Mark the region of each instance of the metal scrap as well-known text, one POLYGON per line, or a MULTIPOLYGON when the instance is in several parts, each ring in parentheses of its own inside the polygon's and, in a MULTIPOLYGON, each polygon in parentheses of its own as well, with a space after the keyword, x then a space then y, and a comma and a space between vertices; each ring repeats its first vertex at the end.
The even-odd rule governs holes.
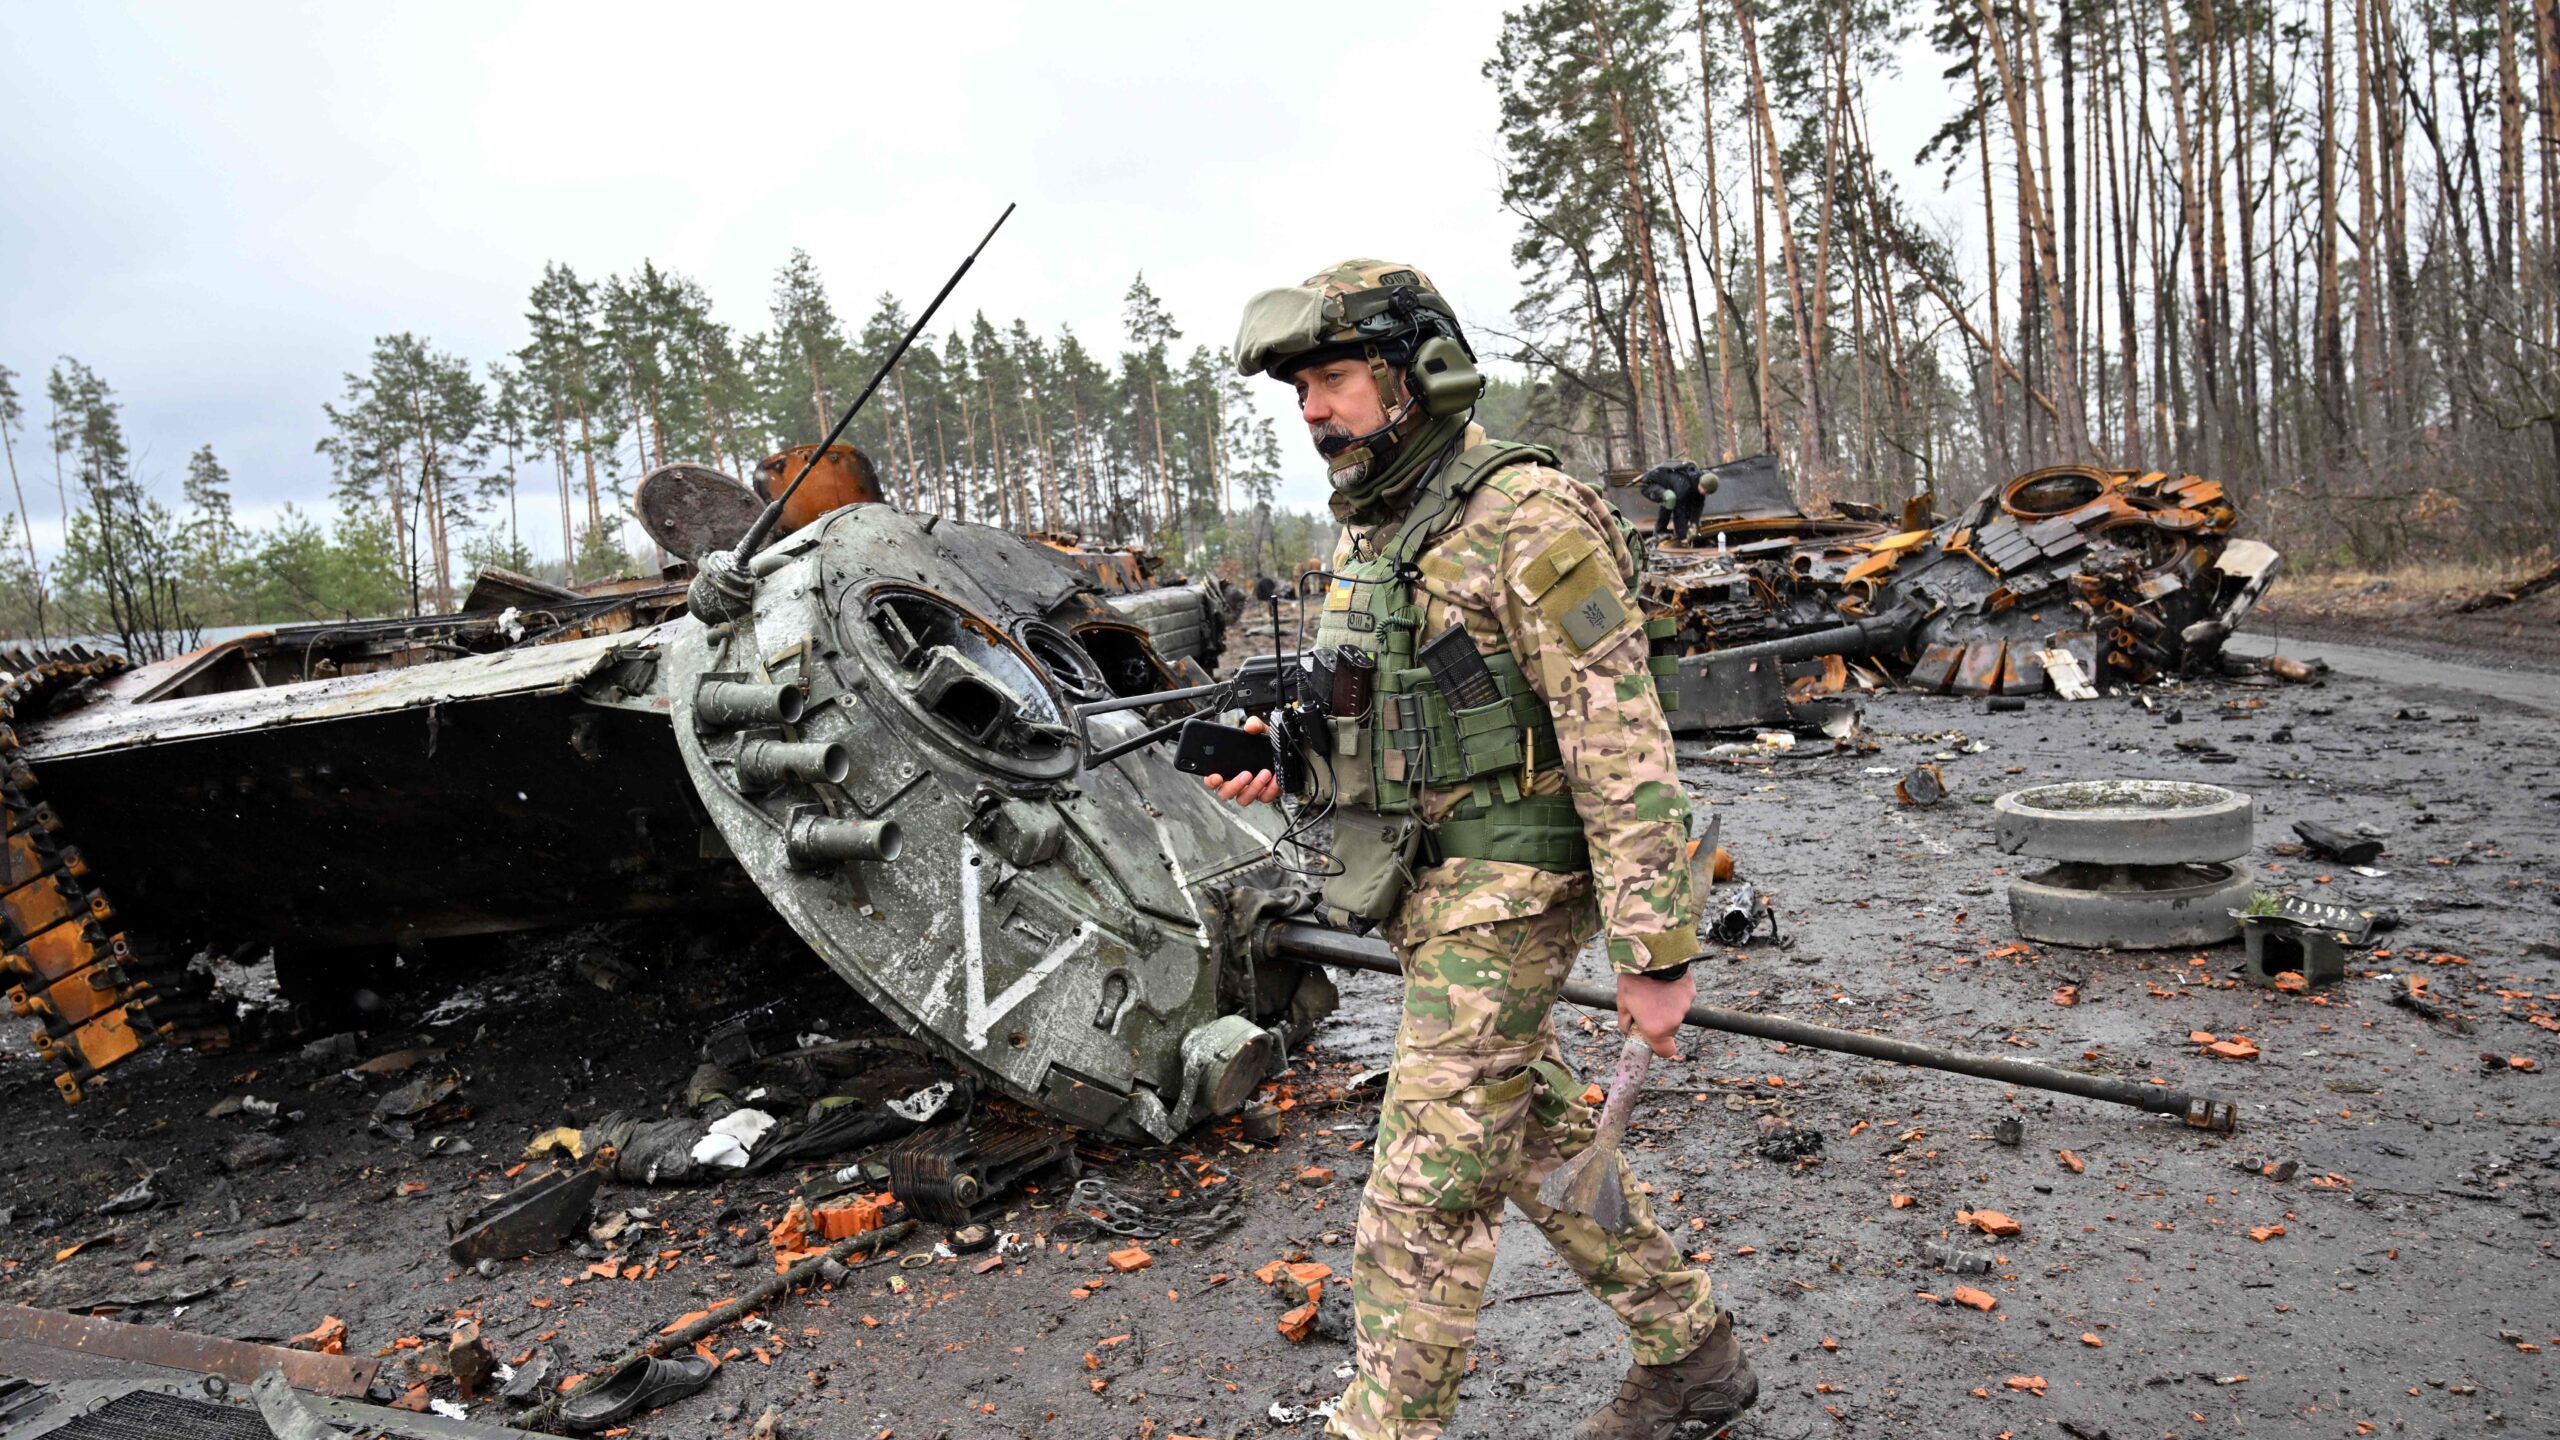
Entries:
POLYGON ((2281 557, 2262 542, 2231 538, 2239 513, 2221 483, 2191 474, 2051 466, 1993 486, 1958 514, 1922 529, 1870 506, 1841 503, 1818 515, 1801 510, 1768 455, 1713 467, 1720 483, 1690 542, 1654 546, 1639 586, 1648 614, 1673 619, 1684 658, 1677 730, 1769 723, 1784 719, 1784 686, 1822 656, 1860 659, 1921 690, 1968 695, 2092 695, 2100 682, 2145 683, 2207 666, 2276 575, 2281 557), (1734 662, 1744 654, 1772 668, 1765 687, 1734 662))
POLYGON ((379 1362, 374 1358, 304 1352, 156 1327, 16 1306, 0 1307, 0 1339, 20 1341, 88 1354, 216 1376, 242 1384, 252 1384, 270 1370, 280 1371, 293 1388, 346 1397, 361 1397, 373 1381, 379 1362))

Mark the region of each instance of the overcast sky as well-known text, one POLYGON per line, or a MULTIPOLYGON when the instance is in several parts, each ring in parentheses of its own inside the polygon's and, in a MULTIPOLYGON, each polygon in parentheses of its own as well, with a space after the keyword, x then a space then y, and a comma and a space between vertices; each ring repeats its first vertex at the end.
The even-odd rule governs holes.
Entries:
MULTIPOLYGON (((74 4, 0 0, 0 362, 19 371, 32 433, 17 455, 42 545, 60 528, 43 428, 42 376, 58 354, 86 361, 117 390, 144 478, 172 499, 188 453, 209 441, 233 473, 244 519, 262 524, 286 501, 328 510, 322 410, 379 334, 409 330, 485 364, 523 344, 523 297, 548 259, 595 277, 649 260, 700 280, 732 327, 763 329, 773 272, 795 245, 812 253, 842 315, 857 323, 883 289, 921 305, 1007 200, 1022 206, 944 312, 1072 325, 1101 352, 1117 353, 1120 296, 1142 270, 1194 342, 1225 343, 1244 296, 1354 253, 1409 260, 1428 270, 1471 322, 1502 322, 1513 299, 1492 86, 1479 74, 1501 20, 1490 0, 1358 7, 1354 24, 1285 6, 932 4, 74 4)), ((1323 483, 1313 455, 1289 433, 1287 503, 1314 505, 1323 483)), ((557 554, 556 531, 530 471, 522 527, 536 551, 557 554)))

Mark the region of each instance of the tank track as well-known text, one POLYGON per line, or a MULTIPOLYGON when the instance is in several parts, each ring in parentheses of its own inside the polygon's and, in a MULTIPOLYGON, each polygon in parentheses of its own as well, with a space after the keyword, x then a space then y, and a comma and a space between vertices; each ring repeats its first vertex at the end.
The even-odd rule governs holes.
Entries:
POLYGON ((181 990, 185 962, 124 934, 117 911, 80 850, 68 840, 61 817, 39 797, 39 778, 21 757, 17 722, 41 718, 50 705, 71 689, 130 668, 125 658, 75 646, 57 650, 0 652, 0 983, 12 1013, 38 1022, 31 1038, 40 1057, 56 1069, 53 1082, 67 1104, 82 1100, 85 1081, 147 1047, 179 1040, 180 1012, 193 1007, 165 1003, 181 990))

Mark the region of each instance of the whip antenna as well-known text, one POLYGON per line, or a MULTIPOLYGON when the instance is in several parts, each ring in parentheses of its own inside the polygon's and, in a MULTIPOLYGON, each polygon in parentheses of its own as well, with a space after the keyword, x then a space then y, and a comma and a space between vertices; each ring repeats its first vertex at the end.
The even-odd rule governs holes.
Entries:
POLYGON ((1017 206, 1010 202, 975 248, 965 258, 870 377, 869 381, 837 420, 787 487, 773 498, 735 547, 735 559, 741 563, 752 557, 769 536, 789 500, 902 357, 1017 206))

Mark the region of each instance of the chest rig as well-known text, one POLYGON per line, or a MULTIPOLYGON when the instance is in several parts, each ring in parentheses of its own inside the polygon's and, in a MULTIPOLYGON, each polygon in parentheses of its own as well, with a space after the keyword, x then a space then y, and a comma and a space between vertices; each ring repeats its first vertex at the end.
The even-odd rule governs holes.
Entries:
MULTIPOLYGON (((1582 825, 1569 793, 1529 794, 1535 776, 1561 763, 1552 717, 1507 646, 1481 654, 1495 698, 1472 706, 1458 703, 1417 659, 1424 613, 1417 594, 1418 558, 1461 516, 1467 496, 1502 468, 1525 462, 1555 464, 1554 452, 1527 444, 1496 442, 1470 448, 1422 485, 1402 523, 1385 542, 1336 567, 1318 629, 1317 646, 1355 646, 1374 657, 1376 668, 1370 703, 1362 714, 1330 717, 1330 754, 1308 757, 1331 779, 1344 883, 1327 892, 1361 890, 1368 904, 1339 907, 1354 912, 1393 908, 1376 883, 1384 877, 1353 872, 1382 865, 1402 873, 1447 859, 1485 859, 1563 873, 1584 872, 1591 863, 1582 825), (1433 824, 1420 820, 1424 795, 1464 786, 1469 794, 1433 824)), ((1609 566, 1606 550, 1583 556, 1581 564, 1609 566)))

